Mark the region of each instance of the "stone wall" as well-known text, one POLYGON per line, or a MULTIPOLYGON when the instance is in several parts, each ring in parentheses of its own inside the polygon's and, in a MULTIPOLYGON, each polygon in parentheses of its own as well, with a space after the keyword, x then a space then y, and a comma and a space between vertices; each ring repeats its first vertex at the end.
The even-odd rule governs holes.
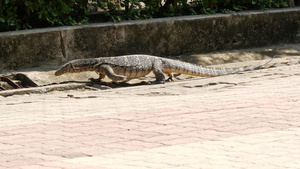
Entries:
POLYGON ((73 26, 10 32, 0 33, 0 70, 7 69, 15 69, 32 67, 47 64, 60 64, 73 59, 80 58, 85 58, 115 56, 129 54, 147 54, 170 57, 178 55, 212 52, 220 50, 228 50, 263 46, 282 43, 292 43, 299 42, 300 38, 299 32, 300 8, 288 8, 281 9, 247 12, 243 12, 231 14, 201 15, 155 19, 139 21, 129 21, 118 23, 106 23, 92 24, 81 26, 73 26))

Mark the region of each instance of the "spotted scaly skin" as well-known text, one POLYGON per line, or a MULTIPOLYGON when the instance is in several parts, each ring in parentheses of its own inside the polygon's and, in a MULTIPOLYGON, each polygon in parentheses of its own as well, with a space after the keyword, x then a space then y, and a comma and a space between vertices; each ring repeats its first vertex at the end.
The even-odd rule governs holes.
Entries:
MULTIPOLYGON (((55 73, 56 77, 66 73, 75 73, 87 71, 93 71, 97 72, 100 76, 100 80, 107 76, 112 80, 116 82, 123 81, 127 81, 133 79, 142 77, 146 75, 153 71, 157 80, 153 83, 165 83, 165 76, 164 74, 168 75, 170 80, 173 80, 173 73, 185 74, 194 76, 211 77, 225 75, 258 68, 265 64, 249 68, 223 68, 205 67, 181 61, 154 56, 148 55, 127 55, 123 56, 83 59, 74 60, 69 62, 65 64, 59 69, 55 73)), ((268 64, 271 60, 267 62, 268 64)))

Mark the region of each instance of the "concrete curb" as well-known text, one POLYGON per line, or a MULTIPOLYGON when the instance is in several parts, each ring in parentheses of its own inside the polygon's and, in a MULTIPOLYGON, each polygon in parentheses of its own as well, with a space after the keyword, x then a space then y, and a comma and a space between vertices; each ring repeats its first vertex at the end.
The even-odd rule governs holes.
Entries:
POLYGON ((299 30, 300 8, 296 7, 295 8, 277 9, 260 11, 244 12, 231 14, 199 15, 156 19, 140 21, 130 21, 118 23, 106 23, 92 24, 81 26, 71 26, 10 32, 0 33, 0 70, 11 69, 17 69, 38 66, 45 64, 59 64, 77 58, 84 58, 114 56, 121 55, 142 53, 163 56, 173 56, 185 54, 191 54, 243 48, 254 47, 283 43, 292 43, 299 42, 299 30))

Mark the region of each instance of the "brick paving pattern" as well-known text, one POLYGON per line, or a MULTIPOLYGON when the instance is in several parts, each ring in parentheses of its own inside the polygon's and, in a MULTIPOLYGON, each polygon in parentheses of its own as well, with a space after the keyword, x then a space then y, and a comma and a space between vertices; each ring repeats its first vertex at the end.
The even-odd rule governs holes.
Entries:
POLYGON ((104 169, 129 169, 176 168, 180 169, 241 168, 262 168, 267 169, 300 168, 300 64, 246 73, 213 78, 201 78, 188 81, 173 82, 164 85, 142 86, 102 91, 78 91, 54 92, 46 94, 14 96, 5 98, 0 96, 0 168, 32 169, 41 168, 104 169), (212 81, 224 82, 216 85, 201 85, 212 81), (74 94, 74 98, 67 98, 68 93, 74 94), (225 82, 237 83, 233 85, 225 82))

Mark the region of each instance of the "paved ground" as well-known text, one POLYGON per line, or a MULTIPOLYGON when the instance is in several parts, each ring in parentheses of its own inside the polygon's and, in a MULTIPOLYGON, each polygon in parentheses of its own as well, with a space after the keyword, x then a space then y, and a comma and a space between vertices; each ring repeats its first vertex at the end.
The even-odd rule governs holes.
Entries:
MULTIPOLYGON (((4 98, 0 96, 0 168, 32 169, 37 168, 60 168, 81 169, 85 168, 110 169, 128 169, 175 168, 181 169, 240 168, 261 168, 265 169, 300 168, 300 64, 289 65, 285 64, 272 68, 213 78, 200 78, 181 80, 162 85, 140 86, 98 91, 81 90, 60 92, 54 92, 43 94, 17 95, 4 98)), ((289 58, 281 60, 288 62, 289 58)))

